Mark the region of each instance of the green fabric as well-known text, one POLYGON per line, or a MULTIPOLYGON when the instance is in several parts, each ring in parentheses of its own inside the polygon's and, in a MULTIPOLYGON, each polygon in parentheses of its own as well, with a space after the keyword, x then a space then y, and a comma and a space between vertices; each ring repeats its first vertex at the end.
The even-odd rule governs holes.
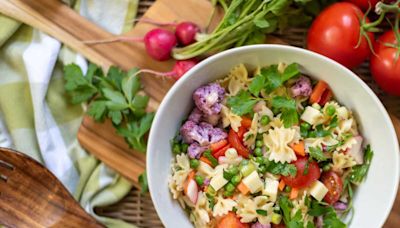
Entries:
MULTIPOLYGON (((76 137, 84 113, 82 105, 73 105, 69 102, 64 90, 63 65, 74 62, 85 69, 87 62, 83 57, 42 32, 0 14, 0 146, 14 148, 31 156, 48 167, 63 183, 85 210, 109 227, 132 227, 132 225, 115 219, 100 217, 94 213, 94 208, 115 203, 122 199, 130 190, 133 185, 85 151, 79 144, 76 137)), ((111 1, 91 0, 64 1, 82 15, 110 32, 117 34, 129 30, 136 15, 138 0, 115 0, 111 1)))

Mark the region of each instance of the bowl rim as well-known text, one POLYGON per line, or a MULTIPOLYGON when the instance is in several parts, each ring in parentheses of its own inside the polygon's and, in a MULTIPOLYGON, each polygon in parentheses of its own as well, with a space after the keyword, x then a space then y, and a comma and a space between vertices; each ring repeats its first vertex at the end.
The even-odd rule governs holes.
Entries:
MULTIPOLYGON (((164 97, 157 111, 149 134, 148 147, 146 158, 146 166, 148 186, 151 198, 157 213, 162 223, 166 224, 167 219, 161 211, 161 206, 152 192, 152 188, 153 184, 152 179, 153 174, 150 168, 154 157, 155 156, 150 156, 154 144, 152 143, 154 136, 154 126, 159 125, 161 113, 167 108, 165 101, 170 100, 178 88, 188 80, 194 72, 203 67, 216 60, 232 54, 249 51, 257 49, 285 49, 291 51, 298 52, 304 55, 310 55, 321 59, 342 69, 357 82, 364 89, 377 105, 377 107, 383 114, 384 121, 388 123, 389 126, 390 136, 394 142, 398 142, 395 146, 395 159, 397 160, 395 169, 396 171, 392 177, 397 180, 399 180, 400 171, 399 170, 400 165, 399 150, 399 142, 396 136, 396 132, 387 110, 379 99, 369 86, 353 72, 339 63, 327 57, 312 51, 302 48, 287 45, 275 44, 258 44, 256 45, 251 45, 229 49, 211 56, 200 62, 191 69, 172 86, 164 97)), ((390 213, 394 203, 399 185, 399 181, 395 181, 395 191, 391 194, 389 203, 390 207, 387 207, 386 211, 384 212, 385 216, 382 220, 380 226, 383 226, 390 213)))

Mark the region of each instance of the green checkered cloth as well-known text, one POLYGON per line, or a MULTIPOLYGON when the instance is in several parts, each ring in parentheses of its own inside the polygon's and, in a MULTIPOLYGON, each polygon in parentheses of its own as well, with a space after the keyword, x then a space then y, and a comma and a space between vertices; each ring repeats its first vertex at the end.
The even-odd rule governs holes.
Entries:
MULTIPOLYGON (((68 101, 64 90, 63 65, 74 62, 79 65, 85 71, 88 65, 87 61, 80 55, 64 46, 57 40, 38 30, 1 15, 0 16, 0 147, 10 147, 25 153, 46 165, 61 181, 85 210, 109 227, 132 227, 123 221, 98 216, 94 212, 94 207, 113 204, 125 196, 131 189, 131 184, 81 148, 76 137, 83 116, 83 107, 79 105, 71 105, 68 101)), ((114 0, 110 1, 98 0, 79 0, 73 4, 74 9, 82 15, 110 32, 117 34, 129 30, 133 20, 136 15, 138 0, 114 0)))

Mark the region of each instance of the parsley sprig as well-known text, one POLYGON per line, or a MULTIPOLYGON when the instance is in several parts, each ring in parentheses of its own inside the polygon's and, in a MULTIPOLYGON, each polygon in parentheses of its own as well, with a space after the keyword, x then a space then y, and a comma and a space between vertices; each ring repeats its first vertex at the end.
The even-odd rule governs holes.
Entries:
POLYGON ((364 152, 364 163, 360 165, 353 166, 352 169, 352 170, 349 176, 349 181, 354 184, 360 184, 366 176, 368 172, 373 156, 373 152, 370 146, 371 145, 367 145, 364 152))
POLYGON ((135 68, 128 72, 124 72, 116 67, 111 67, 105 75, 100 68, 93 64, 89 65, 86 75, 83 74, 79 66, 75 64, 71 64, 64 67, 65 79, 66 81, 65 88, 71 99, 72 103, 76 104, 85 102, 89 102, 87 113, 97 121, 103 122, 107 117, 111 120, 118 133, 125 138, 130 147, 143 152, 146 150, 146 141, 145 136, 151 125, 155 113, 146 113, 146 108, 149 100, 148 96, 138 94, 141 88, 140 78, 136 75, 139 69, 135 68))

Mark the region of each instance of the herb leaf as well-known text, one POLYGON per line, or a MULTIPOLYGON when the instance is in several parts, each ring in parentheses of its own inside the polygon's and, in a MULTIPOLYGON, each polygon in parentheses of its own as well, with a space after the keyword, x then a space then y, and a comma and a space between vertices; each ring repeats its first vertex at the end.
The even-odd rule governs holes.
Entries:
POLYGON ((257 212, 256 213, 260 215, 267 216, 267 212, 268 211, 259 209, 255 211, 257 212))
MULTIPOLYGON (((97 92, 97 89, 92 83, 91 77, 85 77, 82 72, 79 66, 75 64, 71 64, 64 67, 64 77, 66 81, 65 86, 66 91, 68 92, 71 98, 71 102, 74 104, 85 102, 92 98, 97 92)), ((91 74, 93 70, 87 72, 91 74)))
POLYGON ((277 109, 281 111, 282 113, 281 117, 280 117, 283 122, 285 127, 288 128, 295 124, 299 123, 298 115, 296 107, 296 103, 294 99, 286 98, 281 96, 277 96, 272 99, 272 107, 277 109))
POLYGON ((283 215, 283 220, 287 228, 300 228, 304 227, 304 222, 303 224, 301 212, 300 210, 296 211, 295 215, 292 218, 291 213, 291 212, 293 208, 293 205, 287 196, 284 196, 280 197, 278 202, 283 215))
POLYGON ((283 163, 270 161, 267 165, 267 171, 272 173, 273 174, 277 175, 279 174, 285 176, 290 176, 288 175, 295 176, 296 176, 297 172, 297 169, 295 165, 287 163, 283 163))
POLYGON ((360 184, 363 180, 367 174, 373 157, 373 152, 370 146, 371 145, 367 145, 364 152, 364 164, 353 166, 350 174, 349 177, 350 182, 354 184, 360 184))
POLYGON ((141 192, 142 194, 148 192, 148 186, 147 175, 146 171, 144 172, 139 176, 138 180, 141 187, 141 192))
POLYGON ((257 100, 251 96, 251 94, 247 91, 241 90, 236 96, 230 97, 228 98, 227 103, 231 108, 234 113, 240 116, 251 112, 253 108, 253 107, 257 102, 257 100))
POLYGON ((322 161, 326 161, 327 159, 323 153, 323 151, 318 147, 309 147, 309 153, 310 157, 311 157, 318 161, 318 162, 322 161))

